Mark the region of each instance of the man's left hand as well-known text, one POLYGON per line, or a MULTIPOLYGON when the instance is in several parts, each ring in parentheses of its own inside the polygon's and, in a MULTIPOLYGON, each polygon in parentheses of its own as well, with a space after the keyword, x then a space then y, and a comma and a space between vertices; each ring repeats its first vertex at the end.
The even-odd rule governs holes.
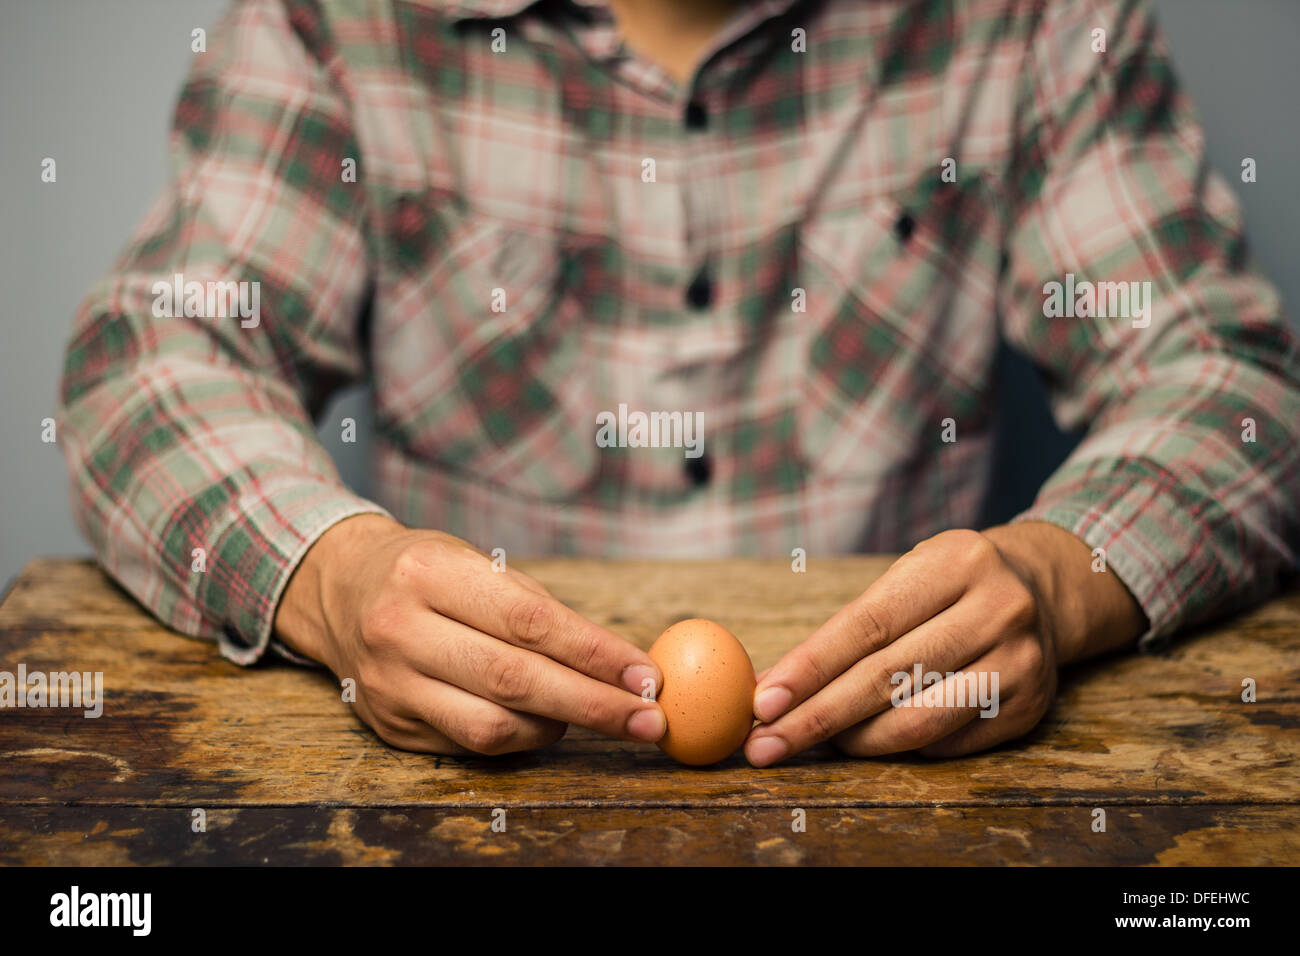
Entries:
POLYGON ((1132 642, 1146 627, 1141 609, 1112 571, 1096 571, 1092 551, 1083 541, 1055 525, 1028 521, 983 531, 954 530, 931 537, 897 560, 881 578, 761 676, 754 696, 757 725, 744 743, 751 764, 766 767, 827 739, 850 756, 869 756, 916 750, 927 756, 946 757, 974 752, 1023 735, 1040 722, 1056 694, 1058 665, 1132 642), (917 664, 923 673, 938 672, 946 679, 924 688, 910 687, 917 664), (976 686, 997 689, 992 707, 966 692, 976 686), (985 674, 982 684, 963 681, 961 674, 985 674), (895 705, 910 691, 912 707, 895 705))

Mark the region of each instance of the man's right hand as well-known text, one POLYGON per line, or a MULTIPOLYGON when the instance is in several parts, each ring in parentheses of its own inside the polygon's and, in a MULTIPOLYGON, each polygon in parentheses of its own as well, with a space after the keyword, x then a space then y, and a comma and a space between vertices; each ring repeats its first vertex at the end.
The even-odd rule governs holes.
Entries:
POLYGON ((498 754, 547 746, 562 737, 569 722, 626 740, 656 741, 666 732, 666 720, 658 704, 641 696, 651 686, 656 698, 663 677, 645 652, 561 604, 531 577, 514 570, 495 572, 490 558, 461 539, 440 532, 409 529, 385 516, 366 513, 339 521, 316 541, 292 576, 277 607, 273 632, 288 648, 328 666, 338 677, 356 680, 356 710, 385 742, 402 749, 443 754, 498 754))

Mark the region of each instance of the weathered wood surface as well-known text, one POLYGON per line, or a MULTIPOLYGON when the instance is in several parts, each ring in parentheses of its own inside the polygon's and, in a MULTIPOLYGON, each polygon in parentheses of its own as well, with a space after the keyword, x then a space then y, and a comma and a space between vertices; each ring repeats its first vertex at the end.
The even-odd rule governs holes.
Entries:
MULTIPOLYGON (((0 862, 519 862, 1063 862, 1300 863, 1296 834, 1300 805, 1300 594, 1291 594, 1215 629, 1188 636, 1161 655, 1121 655, 1066 672, 1057 704, 1031 736, 995 751, 950 762, 907 756, 858 761, 821 747, 777 768, 755 771, 739 755, 711 769, 681 768, 651 745, 628 744, 576 729, 544 752, 498 758, 440 758, 391 750, 354 716, 328 673, 282 664, 242 669, 220 659, 214 646, 163 629, 87 560, 32 561, 0 606, 0 669, 103 671, 104 716, 88 720, 75 710, 0 710, 0 862), (210 814, 207 834, 192 834, 187 823, 192 807, 210 814), (1091 833, 1093 807, 1108 810, 1108 833, 1091 833), (505 835, 488 829, 494 807, 509 813, 505 835), (1241 682, 1250 676, 1258 685, 1258 702, 1241 702, 1241 682), (808 812, 807 833, 791 833, 793 808, 808 812)), ((675 620, 699 615, 720 621, 739 636, 759 669, 768 666, 888 566, 887 557, 815 559, 801 575, 781 561, 618 562, 548 559, 517 562, 578 611, 645 646, 675 620)))
POLYGON ((128 806, 103 807, 21 806, 0 810, 0 866, 38 862, 53 865, 440 865, 444 864, 675 865, 867 865, 890 866, 975 865, 1204 865, 1211 860, 1254 865, 1293 865, 1300 857, 1300 807, 1203 805, 1113 808, 1106 833, 1091 833, 1091 812, 1083 807, 829 808, 808 811, 805 832, 792 832, 790 809, 776 807, 694 809, 562 808, 506 810, 504 831, 493 831, 490 810, 428 807, 268 807, 208 809, 205 832, 194 833, 189 809, 128 806))

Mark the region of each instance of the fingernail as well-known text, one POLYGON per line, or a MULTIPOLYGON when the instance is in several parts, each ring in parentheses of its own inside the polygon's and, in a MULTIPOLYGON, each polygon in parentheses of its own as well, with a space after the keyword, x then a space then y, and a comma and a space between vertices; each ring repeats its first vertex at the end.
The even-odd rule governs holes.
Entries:
POLYGON ((766 736, 753 741, 746 749, 746 755, 753 766, 762 767, 775 762, 785 756, 788 751, 788 745, 780 737, 772 736, 766 736))
POLYGON ((635 664, 627 666, 622 673, 622 678, 625 689, 644 697, 648 687, 652 696, 646 699, 654 699, 653 693, 657 686, 657 677, 655 669, 648 665, 640 664, 635 664))
POLYGON ((649 742, 654 742, 660 739, 665 733, 667 729, 665 716, 658 706, 644 707, 636 712, 629 720, 627 724, 627 731, 629 735, 638 740, 649 742))
POLYGON ((766 688, 756 696, 754 707, 755 713, 759 720, 765 722, 773 721, 787 710, 792 700, 792 694, 787 688, 779 686, 766 688))

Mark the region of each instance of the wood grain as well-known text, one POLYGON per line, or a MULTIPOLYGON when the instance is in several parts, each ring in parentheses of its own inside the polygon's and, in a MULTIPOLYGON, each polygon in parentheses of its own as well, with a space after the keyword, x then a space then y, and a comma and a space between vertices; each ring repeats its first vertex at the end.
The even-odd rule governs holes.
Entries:
POLYGON ((1110 814, 1106 833, 1092 833, 1090 812, 1083 808, 1047 807, 829 808, 807 812, 804 832, 793 832, 791 812, 784 808, 649 809, 601 808, 507 809, 502 830, 493 830, 493 815, 486 809, 399 806, 217 808, 205 810, 204 832, 193 831, 194 814, 186 808, 8 806, 0 815, 0 866, 39 862, 51 865, 536 865, 860 865, 883 866, 981 865, 1203 865, 1207 859, 1239 861, 1250 865, 1292 865, 1300 856, 1300 808, 1289 806, 1198 805, 1130 808, 1110 814))
MULTIPOLYGON (((332 674, 276 663, 245 670, 220 659, 214 646, 178 635, 158 625, 88 561, 45 559, 30 563, 0 606, 0 669, 103 671, 105 715, 91 720, 72 710, 0 710, 0 862, 82 860, 255 862, 259 852, 291 862, 649 862, 663 859, 648 849, 685 832, 678 862, 885 862, 908 833, 932 862, 1261 862, 1300 862, 1294 834, 1300 806, 1300 594, 1289 594, 1222 626, 1183 638, 1162 655, 1120 655, 1067 672, 1055 707, 1028 738, 992 752, 947 762, 905 756, 861 761, 819 747, 780 767, 755 771, 739 755, 709 769, 679 767, 652 746, 612 741, 577 728, 546 751, 499 758, 440 758, 387 748, 343 703, 332 674), (192 841, 187 823, 175 840, 159 835, 197 806, 240 823, 238 834, 192 841), (487 820, 493 807, 509 811, 514 843, 453 838, 487 820), (1088 828, 1094 806, 1129 827, 1094 835, 1088 828), (790 834, 791 809, 808 812, 809 833, 790 834), (1257 682, 1258 702, 1241 702, 1241 683, 1248 676, 1257 682)), ((742 638, 759 670, 769 665, 887 568, 888 557, 810 560, 802 575, 781 561, 625 562, 548 559, 517 563, 577 610, 644 646, 673 621, 700 615, 717 620, 742 638)))

